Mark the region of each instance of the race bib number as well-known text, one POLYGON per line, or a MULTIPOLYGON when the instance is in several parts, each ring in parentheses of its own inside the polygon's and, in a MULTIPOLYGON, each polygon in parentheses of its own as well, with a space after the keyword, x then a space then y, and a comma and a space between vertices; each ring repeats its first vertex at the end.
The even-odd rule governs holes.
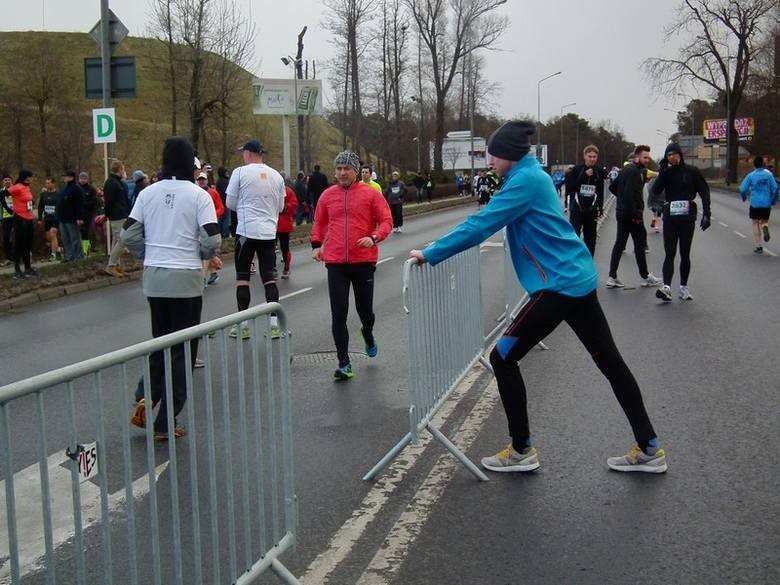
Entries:
POLYGON ((27 207, 27 211, 29 211, 31 212, 33 208, 33 204, 32 201, 28 201, 26 205, 27 207))
POLYGON ((681 201, 671 201, 669 206, 671 216, 680 216, 689 215, 690 211, 690 201, 686 200, 681 201))
POLYGON ((596 189, 595 185, 581 185, 579 192, 579 196, 582 197, 593 198, 596 194, 596 189))
POLYGON ((53 215, 55 212, 55 206, 53 205, 46 205, 45 204, 44 209, 45 214, 49 215, 53 215))
POLYGON ((396 186, 391 188, 393 194, 397 194, 396 195, 400 193, 400 187, 398 186, 396 186))

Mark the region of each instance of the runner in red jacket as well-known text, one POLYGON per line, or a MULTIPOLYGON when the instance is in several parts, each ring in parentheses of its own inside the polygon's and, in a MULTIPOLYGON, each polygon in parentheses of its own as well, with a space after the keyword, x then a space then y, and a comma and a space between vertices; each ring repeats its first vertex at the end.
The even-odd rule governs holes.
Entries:
POLYGON ((285 182, 285 190, 284 207, 278 217, 276 237, 282 254, 283 262, 283 268, 282 279, 288 279, 290 275, 291 262, 292 258, 290 247, 290 234, 293 232, 297 208, 299 204, 295 191, 285 182))
POLYGON ((378 257, 378 243, 388 237, 393 225, 389 207, 382 194, 370 186, 359 181, 360 163, 358 154, 345 150, 337 156, 334 162, 337 183, 323 192, 317 204, 311 238, 313 260, 325 262, 328 273, 328 281, 332 318, 332 331, 337 350, 339 364, 334 373, 335 380, 349 380, 354 376, 348 355, 349 336, 347 325, 350 285, 354 288, 355 306, 362 324, 361 333, 365 343, 365 351, 369 357, 376 357, 378 349, 373 333, 374 318, 373 305, 374 274, 378 257))

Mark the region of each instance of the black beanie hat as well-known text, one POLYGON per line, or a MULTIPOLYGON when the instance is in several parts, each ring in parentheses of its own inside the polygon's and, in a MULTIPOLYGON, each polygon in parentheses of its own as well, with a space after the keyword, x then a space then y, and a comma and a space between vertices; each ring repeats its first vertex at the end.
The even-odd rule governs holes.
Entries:
POLYGON ((187 180, 194 183, 195 158, 194 149, 188 140, 182 137, 173 136, 166 139, 162 153, 162 160, 161 179, 169 179, 174 178, 178 180, 187 180))
POLYGON ((518 161, 524 157, 530 150, 531 145, 528 138, 535 133, 535 126, 532 122, 526 121, 512 121, 506 123, 497 129, 489 138, 487 148, 490 155, 510 161, 518 161))
POLYGON ((670 154, 677 154, 682 156, 682 150, 679 144, 674 142, 670 142, 667 146, 665 150, 664 157, 665 158, 670 154))

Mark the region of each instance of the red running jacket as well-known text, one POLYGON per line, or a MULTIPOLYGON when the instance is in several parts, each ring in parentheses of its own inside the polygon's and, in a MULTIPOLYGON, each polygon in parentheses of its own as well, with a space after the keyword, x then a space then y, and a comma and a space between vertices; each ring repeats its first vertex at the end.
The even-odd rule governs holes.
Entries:
POLYGON ((374 237, 376 242, 384 240, 389 234, 392 228, 392 220, 389 206, 382 194, 368 184, 357 181, 346 189, 338 184, 331 186, 322 193, 315 209, 315 217, 311 237, 312 248, 323 247, 323 262, 328 263, 376 263, 378 259, 378 246, 362 248, 357 246, 357 241, 364 237, 374 237))
POLYGON ((284 206, 278 217, 277 229, 277 233, 291 233, 294 228, 294 222, 298 205, 298 199, 293 189, 289 186, 285 186, 285 191, 284 206))

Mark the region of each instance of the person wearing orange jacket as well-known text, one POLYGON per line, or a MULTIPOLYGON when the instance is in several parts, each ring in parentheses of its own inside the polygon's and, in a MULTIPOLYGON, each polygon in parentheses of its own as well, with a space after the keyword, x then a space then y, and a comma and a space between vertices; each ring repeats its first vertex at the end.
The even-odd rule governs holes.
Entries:
POLYGON ((350 151, 342 151, 334 160, 336 184, 323 191, 316 208, 311 238, 313 260, 325 263, 328 273, 328 284, 332 318, 332 330, 339 362, 334 374, 335 380, 348 380, 354 377, 348 353, 349 337, 347 322, 350 286, 354 289, 355 306, 362 325, 361 331, 367 356, 374 357, 379 353, 373 331, 375 319, 373 305, 374 274, 378 257, 378 243, 388 237, 393 225, 389 205, 381 193, 369 185, 358 180, 361 167, 358 155, 350 151))
POLYGON ((291 262, 292 258, 290 247, 290 235, 293 231, 296 220, 296 214, 299 202, 295 192, 291 186, 289 180, 285 177, 285 191, 284 206, 278 217, 276 236, 278 244, 282 254, 283 266, 282 279, 288 279, 290 275, 291 262))
POLYGON ((21 170, 17 179, 13 185, 7 189, 12 199, 14 244, 14 254, 15 272, 13 278, 18 280, 37 275, 35 270, 31 265, 31 256, 34 238, 33 197, 30 185, 34 176, 32 172, 27 170, 21 170), (20 270, 20 261, 24 263, 25 273, 20 270))

